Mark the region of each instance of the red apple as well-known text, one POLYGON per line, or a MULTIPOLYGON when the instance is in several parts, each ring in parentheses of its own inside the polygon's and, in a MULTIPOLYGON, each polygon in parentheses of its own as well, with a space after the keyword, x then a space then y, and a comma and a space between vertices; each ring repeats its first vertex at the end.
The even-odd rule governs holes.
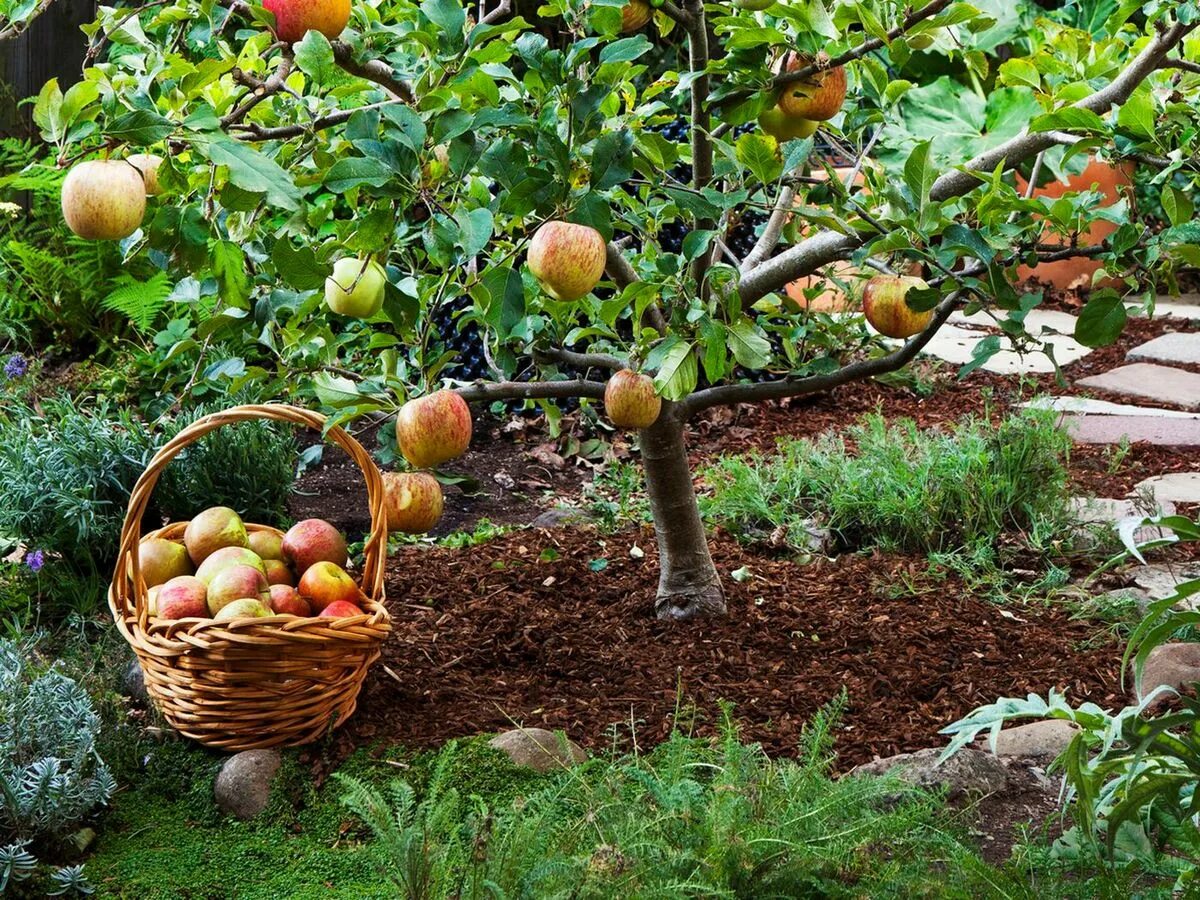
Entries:
POLYGON ((268 583, 272 585, 288 585, 290 586, 295 584, 295 578, 294 574, 288 565, 284 561, 276 559, 265 560, 263 564, 268 583))
POLYGON ((241 517, 233 510, 227 507, 212 507, 200 513, 188 523, 184 535, 184 543, 194 564, 199 565, 213 552, 226 547, 240 547, 245 548, 249 546, 247 533, 241 517))
POLYGON ((472 433, 472 421, 468 405, 458 394, 447 390, 440 390, 426 396, 406 402, 399 411, 396 421, 397 442, 403 456, 414 466, 421 468, 432 467, 462 455, 469 446, 472 433))
POLYGON ((223 571, 235 566, 248 566, 256 569, 265 576, 266 570, 264 562, 252 550, 242 547, 226 547, 216 551, 205 559, 196 570, 196 577, 209 586, 216 576, 223 571))
POLYGON ((913 288, 927 288, 926 282, 920 278, 911 276, 876 275, 869 280, 863 292, 863 311, 867 321, 880 333, 891 338, 904 339, 917 334, 925 329, 933 317, 933 309, 918 313, 906 303, 907 292, 913 288))
POLYGON ((614 374, 607 383, 604 395, 605 411, 612 422, 619 427, 640 429, 650 427, 657 419, 661 409, 661 399, 655 392, 653 381, 649 376, 625 369, 614 374))
POLYGON ((141 171, 126 160, 91 160, 76 164, 67 175, 62 185, 61 196, 62 211, 67 224, 75 234, 85 239, 118 240, 127 237, 140 227, 145 213, 146 188, 141 171))
MULTIPOLYGON (((842 108, 847 92, 847 80, 844 68, 840 66, 819 70, 807 78, 784 85, 779 91, 778 106, 785 115, 796 118, 818 121, 826 121, 833 118, 842 108)), ((812 64, 814 58, 801 54, 790 52, 784 59, 782 67, 784 73, 795 72, 812 64)))
POLYGON ((331 562, 323 561, 315 564, 306 570, 300 580, 298 590, 301 595, 310 602, 313 609, 319 611, 334 603, 341 602, 357 604, 361 601, 362 593, 352 577, 339 566, 331 562))
POLYGON ((265 605, 270 601, 269 584, 261 571, 250 566, 239 565, 224 570, 215 576, 208 586, 207 598, 208 610, 211 615, 215 616, 226 606, 235 601, 245 599, 257 600, 265 605))
POLYGON ((273 614, 267 605, 261 600, 250 598, 241 598, 223 606, 213 618, 218 622, 228 622, 244 618, 253 618, 268 617, 273 614))
POLYGON ((329 604, 319 613, 319 617, 340 618, 346 618, 364 614, 362 609, 352 603, 340 601, 329 604))
POLYGON ((158 618, 173 620, 188 618, 207 618, 210 613, 206 602, 207 590, 203 582, 193 576, 179 576, 169 581, 159 588, 156 602, 158 618))
POLYGON ((595 229, 584 225, 552 220, 540 226, 532 239, 528 252, 527 260, 530 271, 548 294, 560 301, 573 302, 588 294, 599 282, 604 272, 606 260, 606 244, 601 234, 595 229))
POLYGON ((282 541, 282 548, 285 558, 293 564, 295 572, 302 574, 315 564, 321 562, 330 562, 339 567, 344 567, 349 559, 345 539, 336 528, 326 521, 314 518, 301 521, 288 530, 282 541))
POLYGON ((437 479, 430 475, 422 473, 405 473, 387 472, 383 476, 388 531, 418 534, 427 532, 437 524, 443 512, 443 492, 437 479))
POLYGON ((282 584, 275 584, 270 587, 270 609, 277 614, 286 614, 301 617, 308 617, 312 615, 312 611, 310 605, 298 592, 294 587, 282 584))
POLYGON ((629 0, 622 8, 622 22, 621 33, 628 34, 639 30, 649 22, 652 16, 652 9, 647 0, 629 0))
POLYGON ((141 542, 138 549, 138 558, 141 574, 148 588, 163 584, 173 578, 194 573, 190 559, 184 546, 178 542, 159 538, 151 538, 141 542))
POLYGON ((290 43, 300 41, 309 30, 316 30, 331 40, 337 38, 347 26, 351 12, 351 0, 263 0, 263 7, 274 14, 276 22, 275 31, 280 40, 290 43))
POLYGON ((263 560, 284 560, 282 546, 283 536, 272 530, 259 530, 248 533, 248 547, 253 551, 263 560))

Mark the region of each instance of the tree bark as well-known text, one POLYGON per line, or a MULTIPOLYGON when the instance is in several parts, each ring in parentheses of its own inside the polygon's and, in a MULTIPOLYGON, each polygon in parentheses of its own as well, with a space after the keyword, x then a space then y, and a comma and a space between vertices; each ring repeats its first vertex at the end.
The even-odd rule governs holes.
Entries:
POLYGON ((665 402, 658 420, 640 433, 641 453, 659 552, 660 579, 655 606, 657 618, 680 621, 709 616, 723 616, 727 612, 723 589, 709 551, 706 533, 700 515, 684 441, 684 417, 678 404, 665 402))

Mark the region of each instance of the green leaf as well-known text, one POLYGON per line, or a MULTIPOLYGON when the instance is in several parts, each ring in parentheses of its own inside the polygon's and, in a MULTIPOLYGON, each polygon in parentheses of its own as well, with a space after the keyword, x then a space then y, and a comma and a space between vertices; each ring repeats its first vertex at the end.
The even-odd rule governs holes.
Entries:
POLYGON ((943 231, 943 248, 954 251, 962 256, 969 256, 980 260, 985 263, 989 263, 994 259, 995 253, 994 249, 985 241, 980 232, 959 223, 953 223, 943 231))
POLYGON ((931 188, 938 174, 931 155, 932 141, 928 140, 916 144, 904 165, 904 179, 919 210, 927 205, 931 188))
POLYGON ((456 0, 424 0, 420 6, 421 12, 444 32, 461 38, 466 19, 466 14, 461 4, 456 0))
POLYGON ((321 32, 314 29, 308 31, 300 42, 293 45, 296 66, 303 72, 318 86, 328 86, 342 77, 342 72, 335 62, 333 51, 329 41, 321 32))
POLYGON ((106 130, 107 136, 123 142, 141 146, 152 144, 163 140, 173 132, 175 127, 170 120, 151 110, 137 109, 123 115, 112 121, 106 130))
POLYGON ((628 179, 633 172, 633 159, 632 155, 633 139, 632 132, 625 127, 615 132, 611 131, 603 134, 596 140, 592 153, 590 178, 593 189, 602 190, 614 187, 628 179))
POLYGON ((510 267, 491 267, 482 277, 482 287, 487 291, 488 301, 484 318, 488 325, 492 327, 502 339, 506 340, 525 314, 525 296, 523 282, 519 273, 510 267))
POLYGON ((1170 184, 1165 184, 1161 196, 1162 206, 1171 224, 1177 226, 1191 221, 1194 215, 1194 204, 1189 195, 1170 184))
POLYGON ((1073 107, 1068 107, 1037 116, 1029 124, 1029 131, 1038 132, 1059 130, 1082 131, 1090 133, 1104 133, 1108 131, 1108 126, 1100 116, 1090 110, 1073 107))
POLYGON ((312 248, 306 245, 295 249, 287 238, 279 238, 272 249, 271 257, 279 276, 290 286, 301 291, 314 290, 322 287, 331 270, 331 266, 318 261, 312 248))
POLYGON ((315 393, 322 404, 335 408, 339 408, 358 403, 363 397, 356 382, 346 377, 323 371, 316 373, 313 377, 313 385, 315 393))
POLYGON ((690 394, 695 387, 698 377, 698 367, 692 344, 675 336, 671 336, 652 351, 647 360, 647 365, 657 364, 658 370, 654 378, 655 390, 662 396, 669 400, 678 401, 690 394))
POLYGON ((244 190, 266 194, 269 203, 286 210, 298 209, 301 194, 291 178, 273 159, 239 141, 221 139, 208 142, 196 141, 195 146, 203 149, 214 164, 227 166, 229 174, 229 180, 244 190))
POLYGON ((779 146, 774 138, 756 133, 747 133, 739 137, 735 146, 736 157, 739 163, 748 169, 765 186, 773 183, 783 174, 783 165, 779 155, 779 146))
POLYGON ((1082 310, 1077 321, 1075 331, 1075 339, 1085 346, 1094 348, 1113 344, 1121 334, 1128 318, 1128 314, 1121 296, 1112 290, 1103 290, 1095 293, 1082 310))
POLYGON ((363 184, 368 184, 375 187, 381 187, 389 182, 393 176, 390 168, 384 163, 376 159, 363 157, 346 157, 336 161, 326 174, 324 181, 325 186, 336 193, 342 193, 363 184))
POLYGON ((605 46, 600 53, 599 58, 600 64, 619 62, 626 62, 636 60, 653 48, 653 44, 643 35, 639 34, 632 37, 620 39, 605 46))
POLYGON ((491 240, 494 225, 492 213, 486 208, 479 208, 467 211, 459 210, 454 217, 460 231, 458 242, 463 249, 465 257, 469 259, 477 255, 483 251, 491 240))
POLYGON ((767 366, 771 358, 771 346, 765 335, 757 325, 745 318, 727 328, 727 344, 737 363, 748 369, 757 370, 767 366))
POLYGON ((1025 85, 1035 89, 1039 88, 1041 83, 1041 75, 1033 62, 1028 59, 1019 57, 1008 60, 1000 65, 999 76, 1002 83, 1013 85, 1025 85))
POLYGON ((249 295, 249 276, 247 272, 245 256, 240 246, 230 241, 221 240, 213 243, 210 252, 211 263, 213 274, 216 278, 220 295, 225 302, 237 308, 244 308, 249 295))
POLYGON ((1117 117, 1118 124, 1123 128, 1139 137, 1148 138, 1154 137, 1156 133, 1155 112, 1153 99, 1148 87, 1142 84, 1119 109, 1117 117))

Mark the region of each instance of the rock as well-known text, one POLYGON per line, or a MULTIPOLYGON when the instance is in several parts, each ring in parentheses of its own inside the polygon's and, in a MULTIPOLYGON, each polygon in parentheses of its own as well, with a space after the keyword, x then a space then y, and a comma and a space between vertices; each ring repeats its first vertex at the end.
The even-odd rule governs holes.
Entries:
POLYGON ((1108 401, 1072 396, 1064 397, 1042 396, 1018 405, 1025 408, 1055 410, 1060 412, 1093 415, 1118 415, 1134 417, 1200 419, 1200 413, 1115 403, 1108 401))
POLYGON ((134 659, 128 665, 121 679, 121 687, 123 694, 140 703, 147 703, 150 699, 145 685, 144 674, 138 661, 134 659))
POLYGON ((490 746, 506 754, 514 764, 531 768, 540 773, 545 773, 561 768, 567 768, 586 761, 588 756, 582 749, 568 739, 542 728, 523 728, 508 731, 498 735, 489 742, 490 746))
POLYGON ((1146 360, 1171 364, 1200 365, 1200 342, 1195 334, 1187 333, 1172 332, 1161 335, 1128 351, 1127 358, 1133 360, 1146 360))
MULTIPOLYGON (((1168 687, 1180 692, 1186 689, 1196 690, 1200 680, 1200 643, 1167 643, 1154 648, 1147 658, 1142 675, 1141 689, 1134 694, 1139 703, 1160 687, 1168 687)), ((1150 707, 1155 707, 1167 701, 1173 695, 1168 691, 1160 695, 1150 707)))
MULTIPOLYGON (((996 736, 996 756, 1044 763, 1048 763, 1059 756, 1072 740, 1079 727, 1075 723, 1059 719, 1050 719, 1004 729, 996 736)), ((990 741, 985 737, 975 743, 978 749, 991 753, 990 741)))
MULTIPOLYGON (((1143 518, 1162 515, 1174 515, 1176 511, 1174 504, 1163 503, 1156 506, 1151 502, 1145 502, 1140 499, 1121 499, 1080 497, 1070 500, 1072 512, 1083 527, 1076 530, 1077 546, 1085 549, 1094 543, 1092 533, 1099 525, 1112 532, 1121 521, 1132 517, 1143 518)), ((1154 527, 1141 527, 1134 532, 1134 541, 1139 544, 1161 539, 1169 535, 1171 530, 1154 527)))
MULTIPOLYGON (((1174 298, 1169 295, 1161 295, 1156 298, 1154 309, 1154 319, 1171 318, 1177 318, 1195 321, 1200 321, 1200 293, 1187 293, 1174 298)), ((1127 308, 1131 315, 1144 317, 1145 313, 1141 309, 1141 304, 1128 304, 1127 308)))
POLYGON ((566 460, 554 449, 554 445, 548 443, 539 445, 529 451, 527 455, 530 459, 551 470, 558 472, 566 468, 566 460))
MULTIPOLYGON (((1176 593, 1178 585, 1200 577, 1200 563, 1194 562, 1168 566, 1161 564, 1140 566, 1131 573, 1135 585, 1145 591, 1152 601, 1162 600, 1176 593)), ((1200 595, 1194 595, 1183 602, 1187 604, 1200 599, 1200 595)))
POLYGON ((1002 790, 1008 785, 1008 773, 1003 761, 990 753, 965 747, 938 766, 937 762, 943 751, 937 747, 871 761, 852 769, 852 775, 876 775, 895 774, 907 783, 929 790, 944 789, 949 800, 957 800, 979 795, 990 795, 1002 790))
POLYGON ((1123 395, 1158 403, 1165 403, 1188 409, 1200 409, 1200 375, 1173 367, 1144 363, 1132 363, 1077 381, 1076 386, 1123 395))
POLYGON ((1200 446, 1200 419, 1164 418, 1145 416, 1107 415, 1064 415, 1059 424, 1068 431, 1075 443, 1088 444, 1118 444, 1124 441, 1131 443, 1143 442, 1161 446, 1200 446))
POLYGON ((541 513, 531 521, 530 526, 536 528, 551 528, 569 526, 582 526, 592 524, 594 520, 586 511, 571 507, 556 507, 541 513))
POLYGON ((1153 477, 1138 483, 1132 494, 1152 496, 1158 503, 1200 503, 1200 472, 1183 472, 1179 473, 1171 473, 1153 477))
POLYGON ((217 805, 226 814, 244 820, 252 819, 265 809, 270 799, 273 781, 282 761, 279 751, 271 749, 243 751, 229 758, 222 767, 216 779, 214 792, 217 805))

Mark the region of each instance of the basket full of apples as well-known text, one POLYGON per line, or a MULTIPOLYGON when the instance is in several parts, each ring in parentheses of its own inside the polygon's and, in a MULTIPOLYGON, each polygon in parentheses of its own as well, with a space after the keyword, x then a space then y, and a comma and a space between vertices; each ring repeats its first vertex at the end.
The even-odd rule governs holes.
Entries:
POLYGON ((234 510, 217 506, 143 536, 140 528, 151 494, 164 467, 188 445, 222 426, 253 419, 266 419, 324 429, 324 416, 294 406, 239 406, 200 419, 182 431, 155 455, 132 491, 108 602, 117 626, 137 654, 148 692, 170 724, 183 734, 206 745, 231 751, 308 743, 321 737, 352 715, 365 676, 392 626, 382 601, 387 535, 384 485, 381 474, 363 447, 341 428, 330 428, 327 437, 350 454, 365 476, 372 526, 366 541, 360 582, 346 571, 348 557, 345 539, 331 524, 315 518, 299 522, 285 533, 267 526, 243 522, 234 510))

